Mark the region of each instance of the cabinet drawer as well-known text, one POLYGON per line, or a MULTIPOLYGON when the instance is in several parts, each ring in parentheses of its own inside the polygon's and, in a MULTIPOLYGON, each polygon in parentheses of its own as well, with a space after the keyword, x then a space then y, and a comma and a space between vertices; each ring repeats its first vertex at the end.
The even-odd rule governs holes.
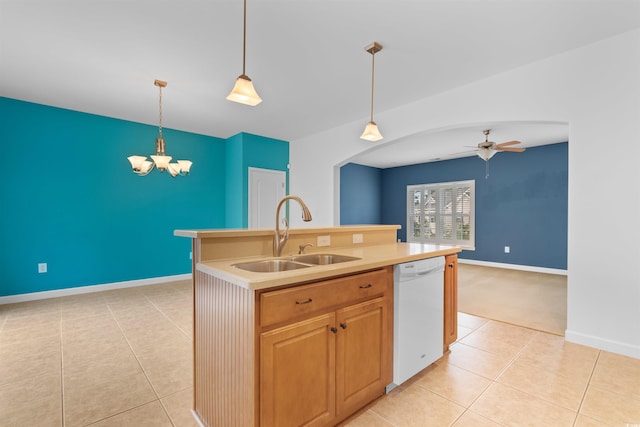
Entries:
POLYGON ((384 294, 388 290, 392 280, 386 269, 344 277, 277 291, 265 292, 260 297, 261 312, 260 319, 261 327, 297 318, 326 309, 384 294))

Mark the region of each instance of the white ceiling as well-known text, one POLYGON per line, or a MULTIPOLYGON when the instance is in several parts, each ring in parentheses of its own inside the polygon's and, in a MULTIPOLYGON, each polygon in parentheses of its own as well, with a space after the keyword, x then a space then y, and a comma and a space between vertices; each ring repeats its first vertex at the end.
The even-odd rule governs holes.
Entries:
MULTIPOLYGON (((363 48, 374 40, 385 48, 376 55, 375 106, 376 114, 504 71, 640 27, 640 0, 247 0, 247 70, 264 102, 253 108, 224 100, 242 69, 242 0, 0 0, 0 96, 150 124, 158 124, 158 90, 153 84, 154 78, 169 81, 163 93, 164 126, 224 138, 242 131, 290 141, 350 122, 369 120, 371 57, 363 48)), ((430 147, 423 160, 456 157, 462 140, 472 146, 483 140, 482 129, 490 127, 495 143, 518 138, 526 147, 567 140, 567 125, 543 123, 507 123, 497 122, 419 135, 364 154, 358 163, 382 167, 407 164, 401 153, 412 155, 411 144, 430 147)))

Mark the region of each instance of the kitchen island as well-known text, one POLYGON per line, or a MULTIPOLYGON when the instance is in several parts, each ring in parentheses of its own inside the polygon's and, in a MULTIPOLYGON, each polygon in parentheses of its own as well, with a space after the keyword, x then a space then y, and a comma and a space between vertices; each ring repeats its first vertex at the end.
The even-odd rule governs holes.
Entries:
POLYGON ((381 395, 392 379, 393 336, 393 265, 436 256, 446 256, 448 267, 445 271, 445 350, 455 334, 456 296, 455 280, 459 247, 396 243, 397 226, 351 226, 342 227, 292 229, 280 260, 290 260, 304 247, 308 254, 333 254, 356 259, 327 265, 308 265, 303 268, 274 272, 261 272, 242 270, 233 264, 272 259, 273 230, 177 230, 174 235, 192 238, 194 297, 194 415, 203 426, 335 425, 381 395))

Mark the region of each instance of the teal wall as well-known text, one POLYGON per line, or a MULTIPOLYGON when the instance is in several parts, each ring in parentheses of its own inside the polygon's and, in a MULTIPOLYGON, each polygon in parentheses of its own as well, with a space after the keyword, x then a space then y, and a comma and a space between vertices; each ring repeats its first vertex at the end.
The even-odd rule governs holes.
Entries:
POLYGON ((242 133, 228 138, 226 157, 227 166, 226 207, 226 224, 228 228, 248 228, 248 168, 252 167, 266 169, 283 171, 287 173, 286 181, 288 191, 288 178, 289 146, 288 142, 252 134, 242 133))
POLYGON ((243 208, 245 205, 242 199, 246 183, 246 179, 242 169, 244 151, 243 138, 243 134, 238 134, 228 138, 226 147, 225 160, 227 165, 225 179, 226 184, 225 213, 225 223, 228 228, 243 228, 247 227, 246 223, 243 219, 243 208))
MULTIPOLYGON (((239 170, 245 163, 258 163, 265 167, 288 163, 288 143, 255 136, 242 136, 245 154, 240 163, 227 166, 227 140, 163 128, 168 154, 176 158, 186 158, 194 162, 190 176, 173 178, 156 170, 143 178, 132 173, 127 157, 132 154, 149 155, 154 151, 157 127, 14 100, 0 97, 0 139, 4 163, 0 169, 0 210, 0 296, 191 273, 191 239, 173 236, 174 229, 223 228, 237 225, 225 223, 229 213, 225 208, 226 187, 233 188, 239 176, 246 176, 246 171, 239 170), (253 157, 263 149, 255 146, 261 141, 273 142, 265 150, 263 162, 254 162, 253 157), (37 263, 48 263, 48 273, 37 273, 37 263)), ((237 155, 233 138, 228 141, 232 157, 237 155)), ((246 184, 240 196, 246 198, 246 184)))

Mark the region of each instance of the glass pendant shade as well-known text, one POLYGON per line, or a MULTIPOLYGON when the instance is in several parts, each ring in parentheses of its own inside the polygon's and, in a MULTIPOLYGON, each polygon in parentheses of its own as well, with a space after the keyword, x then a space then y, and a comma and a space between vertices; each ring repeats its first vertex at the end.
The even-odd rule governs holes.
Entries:
POLYGON ((141 174, 144 175, 148 174, 154 168, 155 164, 152 162, 145 159, 146 160, 142 163, 141 174))
POLYGON ((379 131, 377 125, 374 121, 369 121, 367 124, 360 138, 370 141, 374 142, 383 139, 383 137, 379 131))
POLYGON ((172 158, 171 156, 157 155, 152 155, 150 156, 154 162, 156 166, 160 171, 164 171, 168 166, 172 158))
POLYGON ((478 156, 484 160, 487 161, 494 156, 496 152, 497 151, 486 148, 480 148, 477 153, 478 156))
POLYGON ((178 160, 177 162, 179 166, 181 175, 188 175, 189 173, 192 162, 187 160, 178 160))
POLYGON ((141 171, 143 167, 143 163, 146 161, 146 157, 142 156, 134 155, 128 157, 128 161, 129 160, 134 171, 135 172, 139 172, 141 171))
POLYGON ((154 162, 148 161, 146 157, 134 155, 135 156, 129 156, 128 159, 130 162, 134 173, 143 176, 148 174, 154 167, 154 162))
POLYGON ((180 166, 177 164, 179 163, 170 163, 167 165, 167 169, 171 176, 174 177, 180 173, 180 166))
POLYGON ((256 91, 250 78, 243 74, 238 77, 232 90, 226 98, 228 100, 251 106, 255 106, 262 102, 262 100, 256 91))

